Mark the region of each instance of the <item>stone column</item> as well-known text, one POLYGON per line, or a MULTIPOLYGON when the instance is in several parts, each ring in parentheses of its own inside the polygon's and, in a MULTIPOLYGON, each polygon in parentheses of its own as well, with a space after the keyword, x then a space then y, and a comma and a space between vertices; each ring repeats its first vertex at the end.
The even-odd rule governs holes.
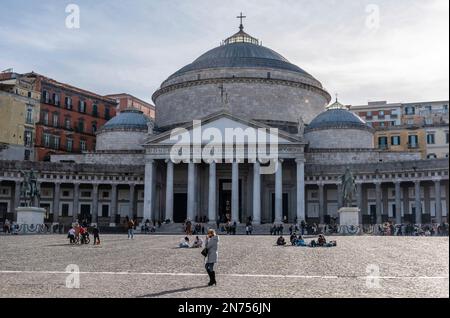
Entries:
MULTIPOLYGON (((34 199, 33 206, 36 207, 40 207, 40 199, 41 198, 37 197, 34 199)), ((37 190, 40 195, 41 192, 41 182, 39 181, 37 181, 36 186, 37 190)))
POLYGON ((188 188, 187 217, 192 221, 196 220, 195 219, 195 188, 195 163, 191 161, 188 165, 188 188))
POLYGON ((401 183, 400 181, 396 181, 395 184, 395 197, 396 215, 396 224, 400 224, 402 223, 401 206, 401 183))
POLYGON ((279 160, 277 164, 276 174, 275 179, 275 222, 280 224, 283 220, 283 174, 282 165, 283 161, 279 160))
POLYGON ((435 186, 435 207, 436 205, 435 212, 435 218, 437 223, 441 224, 442 222, 442 210, 441 191, 441 181, 440 179, 438 180, 434 180, 435 186))
POLYGON ((128 215, 131 220, 132 217, 133 219, 135 214, 136 214, 137 217, 137 213, 134 213, 135 211, 135 184, 130 184, 129 187, 130 187, 129 200, 129 213, 128 215))
POLYGON ((356 198, 357 206, 359 210, 358 217, 358 221, 360 225, 363 224, 363 219, 362 215, 363 211, 362 205, 363 207, 363 184, 361 183, 357 183, 356 186, 356 198))
POLYGON ((232 213, 232 221, 235 222, 239 223, 239 162, 237 161, 233 161, 232 166, 232 207, 231 205, 232 213))
POLYGON ((110 227, 115 227, 116 225, 117 204, 117 184, 112 184, 111 187, 111 193, 110 212, 110 227))
POLYGON ((376 202, 376 222, 377 224, 381 224, 382 222, 382 196, 381 185, 381 181, 377 181, 376 183, 375 181, 376 202))
POLYGON ((260 163, 257 159, 253 165, 253 223, 257 225, 261 224, 261 170, 260 163))
POLYGON ((73 221, 75 221, 78 219, 79 207, 79 191, 80 185, 79 183, 75 183, 74 185, 73 200, 73 206, 72 211, 73 217, 73 221))
POLYGON ((59 208, 60 202, 61 183, 55 183, 54 187, 53 196, 53 223, 57 223, 59 222, 59 218, 60 206, 59 208))
POLYGON ((337 186, 337 200, 338 210, 343 207, 344 203, 343 202, 343 188, 342 183, 338 183, 337 186))
POLYGON ((297 196, 297 206, 296 204, 297 212, 297 223, 300 223, 302 221, 306 221, 305 202, 305 174, 304 170, 305 166, 304 161, 300 159, 296 159, 297 169, 297 182, 296 186, 297 196))
POLYGON ((216 162, 212 161, 209 166, 209 174, 208 195, 208 218, 210 223, 212 223, 216 222, 217 217, 216 208, 216 162))
POLYGON ((415 192, 414 190, 415 196, 415 206, 416 216, 415 223, 417 224, 421 224, 422 222, 422 207, 421 200, 420 185, 420 181, 416 181, 414 182, 415 188, 415 192))
POLYGON ((99 184, 93 184, 92 199, 92 218, 91 223, 92 225, 96 225, 98 222, 98 192, 99 184))
POLYGON ((150 159, 151 160, 147 160, 145 167, 145 175, 144 198, 144 205, 143 218, 142 223, 145 223, 146 220, 152 220, 153 211, 154 203, 154 196, 153 189, 155 178, 155 174, 154 170, 155 164, 154 160, 150 159))
POLYGON ((17 214, 16 207, 17 209, 20 205, 20 195, 21 181, 16 181, 15 184, 14 202, 14 206, 12 210, 12 211, 14 214, 14 220, 18 221, 17 220, 17 214))
POLYGON ((174 164, 170 159, 166 161, 167 165, 166 182, 166 192, 165 213, 165 220, 170 220, 173 224, 173 219, 174 197, 174 164))
POLYGON ((319 189, 319 214, 320 224, 324 224, 325 223, 324 214, 325 210, 325 206, 324 201, 325 201, 324 194, 324 185, 323 183, 319 183, 318 185, 319 189))

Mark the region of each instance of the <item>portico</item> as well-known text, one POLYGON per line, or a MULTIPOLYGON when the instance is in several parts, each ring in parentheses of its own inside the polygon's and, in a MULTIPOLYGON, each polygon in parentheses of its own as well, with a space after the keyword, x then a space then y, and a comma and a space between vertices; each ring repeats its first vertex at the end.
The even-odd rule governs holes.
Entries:
POLYGON ((196 132, 196 124, 184 126, 176 136, 167 133, 150 140, 145 146, 146 154, 145 202, 144 215, 150 217, 148 212, 156 194, 151 190, 154 172, 152 167, 155 161, 164 162, 166 179, 165 186, 165 198, 164 219, 174 221, 174 212, 179 220, 184 210, 173 211, 175 186, 180 183, 185 183, 186 205, 185 217, 194 220, 207 220, 212 223, 229 221, 238 223, 245 223, 250 219, 254 224, 280 222, 286 218, 292 222, 305 219, 304 193, 305 189, 304 172, 304 143, 301 137, 283 132, 279 132, 275 139, 273 135, 275 130, 256 122, 239 119, 223 111, 203 120, 200 130, 196 132), (227 143, 226 136, 223 144, 212 146, 204 136, 213 127, 217 127, 214 137, 223 136, 231 130, 236 130, 234 143, 227 143), (261 145, 255 137, 266 141, 263 146, 272 151, 272 157, 257 157, 262 154, 261 145), (196 148, 194 141, 190 146, 179 141, 191 141, 195 134, 201 136, 200 149, 196 148), (190 154, 185 158, 178 155, 182 152, 190 154), (282 210, 288 205, 287 211, 282 210), (267 188, 270 193, 265 194, 267 188))

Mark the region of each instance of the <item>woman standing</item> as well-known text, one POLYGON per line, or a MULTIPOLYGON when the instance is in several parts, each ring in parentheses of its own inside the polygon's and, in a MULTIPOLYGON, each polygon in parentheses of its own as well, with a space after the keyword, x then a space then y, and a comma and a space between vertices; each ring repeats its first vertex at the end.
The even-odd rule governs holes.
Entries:
POLYGON ((209 229, 206 239, 205 247, 207 250, 207 255, 205 258, 205 267, 210 279, 208 286, 218 285, 217 284, 215 277, 214 265, 218 262, 218 246, 219 238, 214 229, 209 229))

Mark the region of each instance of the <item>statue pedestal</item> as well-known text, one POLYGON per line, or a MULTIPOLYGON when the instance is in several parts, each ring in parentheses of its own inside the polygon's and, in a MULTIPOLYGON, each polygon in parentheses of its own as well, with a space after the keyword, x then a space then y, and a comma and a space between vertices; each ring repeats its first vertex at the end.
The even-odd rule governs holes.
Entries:
POLYGON ((360 209, 356 207, 344 207, 340 209, 339 208, 338 214, 339 212, 339 224, 342 226, 359 226, 359 217, 360 209))
POLYGON ((19 207, 16 209, 17 213, 17 224, 22 227, 24 233, 35 233, 35 231, 29 231, 29 229, 34 229, 38 226, 44 225, 44 218, 46 211, 44 208, 32 207, 19 207))

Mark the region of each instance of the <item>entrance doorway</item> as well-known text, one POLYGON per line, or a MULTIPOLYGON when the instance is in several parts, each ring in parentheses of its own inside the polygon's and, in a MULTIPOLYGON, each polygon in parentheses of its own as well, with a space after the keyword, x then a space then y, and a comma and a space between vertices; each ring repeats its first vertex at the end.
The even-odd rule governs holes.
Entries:
MULTIPOLYGON (((282 213, 282 218, 284 221, 285 217, 289 222, 289 203, 288 199, 289 199, 288 193, 283 193, 282 213)), ((272 224, 275 220, 275 193, 272 193, 272 224)))
POLYGON ((7 217, 8 207, 8 203, 4 202, 0 202, 0 221, 3 222, 4 222, 4 221, 7 217))
POLYGON ((91 211, 91 206, 86 204, 82 204, 80 207, 80 214, 79 221, 83 222, 90 223, 92 222, 91 211))
POLYGON ((176 223, 184 223, 187 217, 187 193, 175 193, 174 196, 174 207, 173 205, 174 213, 174 220, 172 220, 176 223))
MULTIPOLYGON (((231 201, 232 203, 232 180, 228 179, 219 180, 219 220, 222 222, 227 222, 227 220, 231 220, 232 212, 231 201)), ((239 179, 239 220, 237 221, 242 221, 242 183, 239 179)))
POLYGON ((46 203, 41 203, 39 207, 45 209, 44 222, 45 223, 52 223, 53 221, 53 214, 50 214, 50 204, 46 203))
POLYGON ((372 204, 369 207, 370 223, 371 225, 375 225, 377 222, 377 212, 376 214, 377 206, 372 204))

